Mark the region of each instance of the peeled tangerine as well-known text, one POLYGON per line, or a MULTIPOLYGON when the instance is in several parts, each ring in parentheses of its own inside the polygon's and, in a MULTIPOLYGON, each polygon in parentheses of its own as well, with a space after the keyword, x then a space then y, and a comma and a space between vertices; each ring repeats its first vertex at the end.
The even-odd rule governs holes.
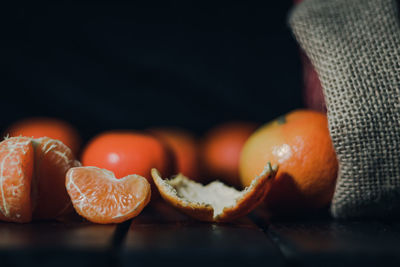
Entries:
POLYGON ((149 183, 146 178, 138 175, 129 175, 119 179, 116 178, 113 172, 107 170, 88 166, 90 167, 80 167, 72 168, 67 172, 66 179, 66 188, 71 199, 74 207, 78 214, 92 222, 104 224, 111 223, 119 223, 137 216, 149 202, 151 197, 151 188, 149 183))
POLYGON ((180 174, 170 180, 162 179, 159 172, 155 169, 152 169, 152 176, 156 185, 159 190, 162 197, 173 206, 190 216, 201 221, 218 222, 225 222, 233 220, 247 214, 261 203, 270 189, 271 182, 277 171, 277 166, 272 166, 268 163, 260 175, 256 177, 248 187, 241 191, 239 191, 216 180, 205 186, 194 181, 180 174))
POLYGON ((64 214, 71 207, 69 198, 64 185, 65 181, 65 174, 69 168, 81 165, 74 158, 71 150, 60 141, 45 137, 36 139, 25 137, 12 137, 0 142, 0 221, 19 222, 28 222, 33 219, 53 219, 64 214))

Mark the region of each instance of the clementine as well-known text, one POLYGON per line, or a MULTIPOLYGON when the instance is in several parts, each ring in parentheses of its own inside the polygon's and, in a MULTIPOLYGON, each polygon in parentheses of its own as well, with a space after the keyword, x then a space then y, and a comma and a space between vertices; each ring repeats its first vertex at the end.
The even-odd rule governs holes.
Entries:
POLYGON ((294 213, 319 209, 328 205, 332 199, 337 175, 338 165, 334 149, 329 134, 326 115, 316 111, 296 110, 269 123, 257 130, 248 140, 243 148, 240 161, 240 168, 241 180, 244 186, 249 186, 255 174, 259 172, 267 161, 279 164, 279 170, 265 199, 265 204, 272 213, 289 215, 294 213))
POLYGON ((31 138, 49 137, 53 139, 56 139, 61 141, 72 150, 75 155, 78 153, 81 139, 77 131, 73 126, 66 122, 58 119, 52 118, 45 118, 37 117, 35 118, 30 118, 19 121, 9 126, 5 133, 7 136, 7 134, 11 137, 20 136, 33 137, 31 138))
POLYGON ((238 187, 240 186, 239 170, 238 169, 241 150, 248 137, 253 133, 257 126, 255 123, 245 122, 232 122, 230 123, 222 124, 210 130, 206 135, 202 144, 201 155, 201 160, 207 176, 224 181, 228 184, 238 187))
POLYGON ((195 180, 199 180, 199 147, 198 143, 196 139, 193 135, 186 131, 181 129, 163 128, 156 128, 148 130, 149 132, 167 144, 168 147, 172 150, 176 164, 176 171, 195 180))
POLYGON ((76 211, 83 217, 92 222, 104 224, 113 223, 119 223, 137 216, 148 203, 150 201, 151 193, 150 185, 146 179, 138 175, 129 175, 120 179, 116 179, 113 173, 107 170, 94 167, 76 167, 71 169, 67 172, 66 179, 66 188, 76 211))
POLYGON ((82 159, 83 166, 94 166, 112 171, 118 179, 131 174, 135 174, 146 177, 150 181, 150 174, 151 168, 159 168, 163 174, 169 174, 169 160, 168 153, 164 145, 153 136, 131 131, 111 131, 100 134, 93 138, 83 150, 82 159))

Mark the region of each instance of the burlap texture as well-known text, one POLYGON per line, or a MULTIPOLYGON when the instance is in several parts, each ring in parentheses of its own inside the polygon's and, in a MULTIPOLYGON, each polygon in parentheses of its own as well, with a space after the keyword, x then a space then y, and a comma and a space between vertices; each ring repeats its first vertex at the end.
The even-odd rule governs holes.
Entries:
POLYGON ((397 5, 395 0, 306 0, 293 10, 289 16, 289 23, 297 40, 308 56, 316 69, 322 84, 328 112, 329 129, 339 162, 339 174, 331 209, 333 216, 337 218, 396 216, 400 215, 400 33, 397 5))

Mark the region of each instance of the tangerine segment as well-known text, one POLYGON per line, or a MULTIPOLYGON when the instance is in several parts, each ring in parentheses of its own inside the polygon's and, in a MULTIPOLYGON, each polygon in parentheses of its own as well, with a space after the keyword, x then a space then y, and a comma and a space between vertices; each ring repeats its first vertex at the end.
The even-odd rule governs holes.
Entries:
POLYGON ((31 190, 31 184, 33 173, 34 152, 31 140, 30 138, 22 137, 15 137, 4 140, 0 144, 0 221, 18 222, 22 223, 31 221, 32 217, 31 190))
POLYGON ((151 197, 151 192, 150 185, 144 177, 137 175, 128 175, 118 180, 112 172, 107 170, 88 166, 90 167, 76 167, 69 170, 66 175, 66 188, 75 209, 79 214, 91 222, 104 224, 113 223, 119 223, 137 216, 148 203, 151 197))
POLYGON ((263 201, 270 188, 270 185, 277 171, 277 166, 272 167, 269 162, 260 175, 254 179, 250 186, 241 191, 239 191, 216 180, 205 186, 190 179, 180 174, 170 180, 165 180, 160 177, 160 173, 155 169, 152 169, 152 176, 157 187, 161 195, 167 202, 188 215, 202 221, 227 222, 246 215, 263 201))
POLYGON ((79 161, 76 161, 72 151, 60 141, 46 137, 37 139, 33 139, 33 143, 35 147, 35 177, 34 181, 37 192, 36 205, 33 215, 34 219, 53 219, 58 217, 71 210, 72 208, 68 194, 65 187, 65 179, 67 171, 71 168, 81 166, 79 161))

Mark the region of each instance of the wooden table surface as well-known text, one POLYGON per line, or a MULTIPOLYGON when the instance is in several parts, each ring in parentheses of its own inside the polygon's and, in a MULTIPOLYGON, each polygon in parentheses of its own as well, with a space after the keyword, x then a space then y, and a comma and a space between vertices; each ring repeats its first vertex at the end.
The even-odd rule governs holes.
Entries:
POLYGON ((272 221, 260 212, 254 212, 250 216, 228 224, 213 224, 194 221, 163 203, 159 203, 148 207, 136 219, 117 225, 97 225, 75 219, 64 222, 37 222, 29 224, 0 223, 0 266, 120 266, 277 266, 400 266, 400 223, 383 221, 333 221, 328 215, 305 219, 277 220, 272 221))

